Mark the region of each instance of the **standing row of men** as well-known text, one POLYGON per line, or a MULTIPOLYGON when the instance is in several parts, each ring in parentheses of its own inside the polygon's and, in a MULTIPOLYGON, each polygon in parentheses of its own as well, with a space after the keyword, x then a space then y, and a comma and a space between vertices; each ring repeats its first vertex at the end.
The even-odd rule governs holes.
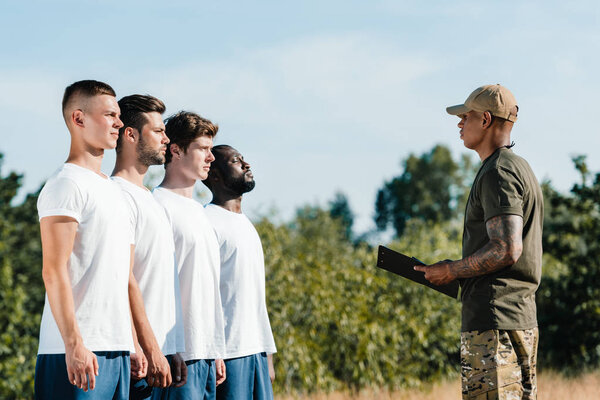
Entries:
POLYGON ((255 187, 249 165, 232 146, 212 146, 219 126, 192 112, 179 112, 163 122, 164 104, 153 96, 131 95, 117 101, 113 88, 101 82, 88 80, 74 83, 64 91, 63 114, 72 139, 68 161, 46 182, 38 201, 43 257, 43 276, 47 293, 42 318, 35 382, 36 399, 123 399, 130 398, 177 399, 234 399, 273 398, 271 384, 274 375, 271 354, 276 352, 266 307, 263 251, 257 232, 241 209, 242 195, 255 187), (165 164, 165 180, 151 193, 142 183, 150 165, 165 164), (195 181, 202 180, 213 194, 212 203, 205 208, 193 198, 195 181), (100 171, 104 151, 115 148, 118 155, 111 179, 100 171))

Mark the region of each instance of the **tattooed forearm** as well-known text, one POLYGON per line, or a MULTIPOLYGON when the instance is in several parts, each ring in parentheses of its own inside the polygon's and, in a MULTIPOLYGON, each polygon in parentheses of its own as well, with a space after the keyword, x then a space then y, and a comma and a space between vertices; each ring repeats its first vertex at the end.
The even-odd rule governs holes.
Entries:
POLYGON ((522 253, 522 237, 523 221, 522 217, 515 215, 500 215, 489 220, 486 224, 486 229, 490 240, 486 245, 470 256, 452 263, 451 268, 457 278, 468 278, 488 274, 515 263, 522 253))

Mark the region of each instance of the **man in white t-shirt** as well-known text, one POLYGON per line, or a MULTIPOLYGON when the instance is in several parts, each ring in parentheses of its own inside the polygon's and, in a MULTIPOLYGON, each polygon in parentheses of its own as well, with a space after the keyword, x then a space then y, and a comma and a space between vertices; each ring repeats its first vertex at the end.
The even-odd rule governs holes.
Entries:
POLYGON ((225 330, 226 346, 225 361, 228 377, 226 382, 217 389, 217 399, 230 400, 273 399, 272 382, 275 376, 272 361, 272 355, 276 350, 267 310, 265 296, 265 278, 264 257, 260 239, 254 226, 242 211, 241 203, 243 194, 252 190, 256 184, 249 165, 238 151, 228 145, 220 145, 213 148, 215 160, 204 183, 211 191, 213 195, 212 202, 206 206, 206 212, 216 232, 220 247, 220 291, 225 320, 225 330))
POLYGON ((135 222, 135 246, 134 263, 130 278, 129 292, 132 314, 139 343, 147 359, 148 365, 146 378, 139 381, 134 379, 130 384, 131 398, 140 399, 151 397, 152 387, 182 386, 186 382, 187 370, 182 357, 176 353, 185 350, 181 317, 179 286, 174 256, 174 244, 169 221, 164 210, 142 182, 150 165, 164 164, 168 140, 162 118, 165 108, 162 100, 146 95, 129 95, 118 101, 124 126, 120 130, 116 149, 117 157, 112 179, 123 189, 135 222))
POLYGON ((158 202, 164 207, 170 221, 175 245, 175 255, 179 278, 185 336, 185 350, 183 356, 188 368, 187 384, 182 387, 172 387, 161 389, 161 399, 215 399, 216 388, 225 378, 225 366, 222 359, 225 347, 223 314, 221 305, 219 289, 219 247, 216 236, 205 214, 203 206, 193 198, 194 186, 197 180, 205 179, 214 158, 211 152, 213 138, 218 130, 218 126, 192 112, 179 112, 166 120, 166 133, 170 141, 166 155, 165 176, 160 186, 154 189, 153 193, 158 202))
POLYGON ((107 84, 91 80, 74 82, 66 88, 63 99, 62 110, 71 138, 70 152, 66 162, 46 183, 39 196, 38 203, 43 259, 42 273, 46 291, 45 303, 42 317, 35 380, 35 399, 127 399, 129 393, 130 353, 133 349, 132 331, 128 295, 128 283, 133 240, 133 225, 122 192, 118 185, 100 171, 104 150, 115 148, 119 129, 122 125, 114 90, 107 84))

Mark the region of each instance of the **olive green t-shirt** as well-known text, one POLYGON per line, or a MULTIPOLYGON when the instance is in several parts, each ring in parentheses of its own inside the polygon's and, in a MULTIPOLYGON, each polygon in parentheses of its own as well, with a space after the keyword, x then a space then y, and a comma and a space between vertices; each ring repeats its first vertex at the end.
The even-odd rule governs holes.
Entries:
POLYGON ((485 223, 491 218, 501 215, 520 215, 523 219, 523 252, 516 263, 490 274, 461 280, 462 322, 462 331, 498 329, 507 330, 531 329, 537 326, 535 295, 541 278, 542 250, 543 199, 540 186, 528 163, 509 149, 502 147, 484 160, 474 181, 466 206, 463 239, 463 258, 470 256, 489 242, 485 223))

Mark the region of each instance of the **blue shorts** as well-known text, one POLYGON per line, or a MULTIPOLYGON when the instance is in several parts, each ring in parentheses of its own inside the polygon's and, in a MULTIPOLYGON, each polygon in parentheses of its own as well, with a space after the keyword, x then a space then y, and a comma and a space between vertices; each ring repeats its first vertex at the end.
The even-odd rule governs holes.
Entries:
POLYGON ((226 370, 226 381, 217 387, 217 399, 222 400, 273 400, 273 394, 268 367, 267 356, 265 352, 261 353, 227 360, 225 360, 226 370))
POLYGON ((216 397, 216 372, 214 360, 192 360, 186 361, 187 369, 187 383, 181 387, 154 388, 152 395, 152 400, 214 400, 216 397))
POLYGON ((128 351, 109 351, 107 352, 95 352, 99 367, 99 374, 96 378, 95 389, 85 392, 69 382, 64 354, 41 354, 37 356, 34 387, 35 391, 35 399, 40 400, 66 399, 105 400, 127 400, 129 395, 130 359, 128 351))

